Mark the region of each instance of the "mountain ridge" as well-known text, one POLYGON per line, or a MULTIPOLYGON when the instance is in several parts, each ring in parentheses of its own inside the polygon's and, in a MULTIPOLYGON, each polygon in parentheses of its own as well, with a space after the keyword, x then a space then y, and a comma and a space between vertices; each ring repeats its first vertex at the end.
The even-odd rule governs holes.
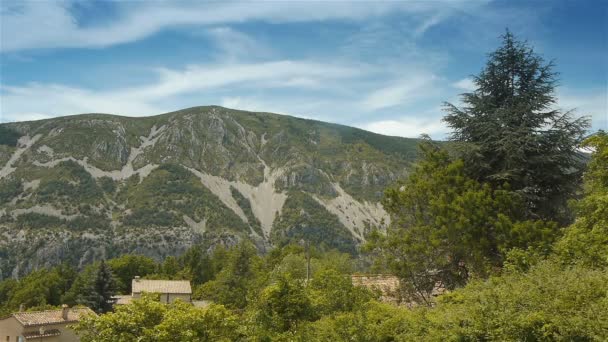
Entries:
POLYGON ((342 125, 269 113, 240 111, 216 106, 203 106, 147 117, 127 117, 108 114, 83 114, 35 121, 0 124, 1 129, 17 132, 19 136, 15 146, 0 143, 0 236, 4 237, 0 242, 0 277, 17 276, 35 268, 66 261, 79 265, 118 253, 135 252, 159 258, 179 253, 189 246, 200 244, 209 248, 216 244, 251 239, 262 250, 305 238, 313 242, 355 253, 370 227, 385 225, 389 219, 379 203, 383 188, 406 174, 415 156, 417 139, 389 137, 342 125), (32 248, 41 241, 45 242, 41 248, 32 248))

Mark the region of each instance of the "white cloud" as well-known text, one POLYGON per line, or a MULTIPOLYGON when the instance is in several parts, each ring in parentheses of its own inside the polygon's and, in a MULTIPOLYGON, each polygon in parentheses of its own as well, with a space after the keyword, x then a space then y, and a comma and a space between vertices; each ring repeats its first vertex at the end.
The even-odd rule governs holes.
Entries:
MULTIPOLYGON (((191 66, 183 70, 158 69, 158 82, 151 84, 143 84, 135 87, 114 89, 106 91, 98 91, 56 84, 48 84, 32 83, 21 87, 3 86, 0 93, 2 104, 0 108, 0 116, 6 121, 20 121, 30 117, 30 113, 45 113, 50 116, 92 112, 99 112, 138 116, 155 114, 171 109, 178 109, 183 106, 177 97, 188 95, 205 95, 210 91, 216 92, 230 87, 230 93, 249 92, 253 89, 258 90, 281 88, 287 86, 297 86, 309 88, 317 84, 338 84, 347 79, 356 79, 362 70, 343 66, 336 66, 304 61, 274 61, 276 62, 191 66)), ((264 109, 260 107, 255 110, 270 110, 274 106, 264 109)))
POLYGON ((438 24, 445 18, 447 14, 444 12, 440 12, 438 13, 433 15, 426 19, 415 29, 414 34, 416 36, 420 36, 426 32, 429 29, 434 26, 438 24))
POLYGON ((360 71, 348 67, 302 61, 292 61, 287 60, 271 62, 199 66, 191 66, 182 71, 176 71, 168 69, 160 69, 161 81, 155 85, 128 90, 128 92, 137 97, 166 96, 228 86, 235 86, 242 85, 262 87, 274 87, 290 85, 293 79, 304 78, 311 78, 319 80, 341 79, 355 77, 360 71))
POLYGON ((233 97, 223 97, 220 101, 220 105, 224 107, 248 111, 261 112, 269 112, 279 114, 295 114, 289 110, 284 108, 282 104, 278 104, 274 102, 269 102, 256 98, 241 96, 235 96, 233 97))
POLYGON ((145 99, 138 97, 130 97, 130 93, 118 91, 112 92, 97 92, 85 89, 55 84, 46 84, 32 83, 21 87, 2 87, 1 92, 2 103, 0 114, 5 121, 20 121, 64 115, 95 112, 102 113, 112 113, 126 115, 140 115, 158 113, 162 110, 145 99))
POLYGON ((467 92, 471 92, 475 90, 476 86, 473 79, 471 78, 465 78, 461 80, 452 84, 452 86, 456 88, 467 92))
MULTIPOLYGON (((53 118, 50 115, 41 113, 34 113, 22 112, 24 113, 20 113, 17 121, 33 121, 46 119, 53 118)), ((0 123, 5 122, 9 122, 8 118, 5 119, 1 113, 0 114, 0 123)), ((14 120, 9 120, 12 121, 16 121, 14 120)))
POLYGON ((396 120, 382 120, 359 125, 360 128, 381 134, 393 136, 412 137, 418 137, 422 134, 427 134, 436 139, 444 139, 449 129, 441 120, 441 117, 430 118, 426 119, 417 117, 404 117, 396 120))
POLYGON ((608 94, 605 89, 580 90, 576 90, 569 88, 563 87, 558 89, 557 94, 557 107, 558 107, 564 110, 575 110, 575 115, 580 116, 588 116, 591 120, 591 129, 596 130, 601 129, 608 130, 608 94))
POLYGON ((374 91, 365 97, 362 101, 363 107, 369 110, 375 110, 383 108, 388 108, 400 105, 405 105, 429 96, 433 93, 432 85, 439 78, 432 74, 421 73, 414 74, 391 85, 383 87, 374 91))
MULTIPOLYGON (((347 64, 335 65, 310 61, 294 61, 283 60, 271 62, 194 65, 181 69, 156 69, 157 81, 129 87, 94 90, 58 84, 29 83, 23 86, 4 86, 0 88, 1 107, 0 116, 4 121, 18 121, 82 113, 108 113, 132 116, 151 115, 196 105, 217 104, 231 108, 289 114, 301 117, 348 124, 384 108, 391 107, 393 111, 419 107, 431 96, 442 96, 436 92, 442 89, 435 86, 436 76, 425 72, 409 73, 410 77, 394 81, 381 81, 386 76, 382 68, 358 64, 354 65, 347 64), (370 95, 361 101, 360 94, 370 90, 370 95), (292 88, 288 93, 281 92, 287 87, 292 88), (390 86, 381 86, 388 82, 390 86)), ((437 134, 443 130, 434 120, 400 119, 395 121, 387 120, 358 126, 385 134, 411 136, 417 136, 422 133, 437 134)))
POLYGON ((254 39, 248 35, 228 27, 216 27, 204 31, 204 34, 213 39, 217 48, 219 49, 218 57, 225 61, 236 61, 244 57, 250 60, 253 58, 265 58, 273 55, 273 49, 260 41, 254 39))
MULTIPOLYGON (((420 15, 431 17, 418 29, 422 32, 445 16, 434 16, 438 12, 446 12, 446 5, 416 1, 376 2, 369 1, 351 2, 334 1, 330 2, 282 1, 264 2, 233 1, 213 2, 179 2, 175 1, 125 2, 112 3, 118 7, 120 15, 113 20, 91 26, 81 26, 70 11, 70 1, 26 1, 12 7, 5 5, 0 14, 2 51, 14 51, 26 49, 49 48, 102 47, 135 41, 151 35, 164 29, 188 25, 221 25, 251 21, 261 21, 277 23, 335 20, 361 20, 398 12, 420 15)), ((467 1, 453 1, 447 5, 450 9, 472 5, 467 1)), ((483 2, 474 2, 476 5, 483 2)))

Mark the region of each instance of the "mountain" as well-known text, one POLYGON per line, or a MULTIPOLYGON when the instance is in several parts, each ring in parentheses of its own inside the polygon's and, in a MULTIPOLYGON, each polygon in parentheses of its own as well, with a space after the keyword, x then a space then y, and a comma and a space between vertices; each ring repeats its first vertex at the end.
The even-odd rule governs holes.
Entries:
POLYGON ((315 245, 331 247, 354 253, 371 227, 386 224, 389 219, 379 203, 384 188, 405 174, 415 157, 417 140, 385 136, 345 126, 275 114, 239 111, 215 106, 192 108, 156 116, 135 118, 103 114, 85 114, 37 121, 0 124, 0 278, 16 277, 35 269, 65 261, 81 266, 91 261, 130 252, 141 253, 157 258, 179 254, 194 244, 210 247, 217 244, 233 244, 243 239, 251 239, 260 250, 305 238, 315 245))

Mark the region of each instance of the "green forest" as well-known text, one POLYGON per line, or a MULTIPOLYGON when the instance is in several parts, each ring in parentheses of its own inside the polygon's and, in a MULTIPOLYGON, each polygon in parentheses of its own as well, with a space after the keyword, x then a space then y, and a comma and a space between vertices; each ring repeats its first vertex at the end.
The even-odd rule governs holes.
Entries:
MULTIPOLYGON (((488 62, 474 80, 476 90, 461 95, 460 104, 445 103, 445 121, 452 131, 450 143, 437 143, 427 138, 420 141, 417 164, 408 176, 385 190, 382 204, 392 219, 387 230, 371 230, 356 252, 345 231, 342 238, 347 247, 323 244, 323 231, 302 229, 276 232, 272 239, 285 242, 262 255, 248 240, 232 246, 205 249, 195 246, 179 257, 169 257, 161 262, 139 255, 127 255, 87 265, 81 271, 67 265, 37 270, 18 280, 10 279, 0 282, 0 316, 17 310, 22 303, 29 310, 69 305, 87 305, 99 314, 82 319, 74 328, 84 341, 607 341, 608 333, 608 135, 602 130, 589 135, 587 119, 555 109, 558 77, 553 63, 545 61, 533 48, 506 31, 499 48, 488 56, 488 62), (128 305, 113 307, 109 301, 114 294, 129 294, 134 275, 150 279, 187 279, 193 286, 193 299, 213 302, 207 307, 195 307, 187 303, 161 304, 153 293, 128 305), (380 301, 380 292, 353 285, 350 276, 356 272, 394 275, 399 278, 398 305, 380 301), (297 238, 304 243, 289 243, 297 238)), ((179 197, 181 183, 191 181, 185 176, 150 184, 166 198, 179 197)), ((130 220, 155 220, 163 218, 135 211, 130 220)), ((190 202, 205 197, 204 188, 185 195, 190 202)), ((287 208, 296 212, 305 199, 295 197, 287 208)), ((160 215, 168 201, 149 204, 160 215)), ((238 203, 249 216, 248 203, 242 200, 238 203)), ((331 220, 320 216, 319 227, 331 220)))

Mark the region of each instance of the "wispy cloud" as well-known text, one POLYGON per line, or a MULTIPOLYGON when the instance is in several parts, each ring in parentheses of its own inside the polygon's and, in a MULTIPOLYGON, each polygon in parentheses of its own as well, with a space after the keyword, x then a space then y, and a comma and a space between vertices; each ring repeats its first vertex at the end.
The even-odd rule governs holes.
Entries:
POLYGON ((227 26, 215 27, 204 30, 203 34, 212 39, 216 48, 218 49, 217 54, 218 59, 235 62, 242 59, 247 59, 247 60, 268 58, 274 55, 274 49, 258 39, 255 39, 244 33, 227 26))
MULTIPOLYGON (((133 116, 150 115, 183 108, 191 105, 218 104, 228 107, 256 111, 267 111, 348 124, 353 124, 370 113, 389 108, 401 113, 410 106, 425 109, 419 105, 431 96, 440 97, 433 102, 434 106, 440 102, 441 88, 435 86, 438 76, 425 72, 410 72, 408 77, 385 81, 383 67, 343 64, 337 65, 307 61, 280 60, 271 62, 192 65, 183 69, 156 69, 157 81, 128 87, 97 90, 59 84, 32 83, 21 86, 1 86, 0 91, 2 102, 0 109, 0 121, 18 121, 81 113, 99 112, 133 116), (366 93, 370 94, 359 101, 355 99, 366 93), (293 89, 290 93, 280 94, 287 88, 293 89), (345 83, 349 91, 344 92, 345 83)), ((424 132, 431 134, 442 131, 434 121, 400 118, 388 119, 359 126, 384 134, 408 136, 417 136, 424 132)))
POLYGON ((468 92, 471 92, 475 90, 476 86, 472 78, 464 78, 452 84, 453 87, 460 90, 468 92))
MULTIPOLYGON (((261 21, 274 23, 295 22, 308 22, 332 20, 360 20, 382 16, 391 13, 410 13, 430 17, 419 29, 423 31, 435 24, 446 15, 436 16, 437 11, 445 12, 446 4, 416 1, 374 2, 370 1, 352 2, 333 1, 329 2, 279 1, 267 2, 233 1, 213 2, 179 2, 175 1, 125 2, 116 2, 111 4, 120 8, 120 16, 92 26, 81 26, 70 10, 70 1, 26 1, 13 6, 4 5, 0 14, 2 51, 14 51, 26 49, 49 48, 101 47, 135 41, 141 39, 165 29, 188 25, 222 25, 252 21, 261 21)), ((475 5, 483 2, 457 1, 449 1, 450 8, 475 5)))
MULTIPOLYGON (((441 121, 442 112, 437 108, 445 99, 459 105, 457 94, 475 89, 471 78, 447 79, 446 74, 463 76, 478 70, 456 70, 462 67, 458 56, 471 51, 481 54, 495 45, 496 27, 517 16, 524 25, 531 20, 519 11, 509 12, 506 20, 501 6, 485 6, 487 1, 456 0, 376 2, 308 1, 254 2, 240 1, 206 2, 157 1, 143 2, 109 2, 112 9, 108 14, 92 21, 75 11, 72 0, 46 1, 0 2, 0 52, 11 83, 0 84, 0 121, 17 121, 88 112, 103 112, 127 115, 150 115, 195 105, 216 104, 240 109, 283 113, 352 125, 384 134, 414 137, 426 132, 435 138, 443 138, 448 130, 441 121), (171 42, 201 44, 185 53, 179 49, 167 59, 156 51, 140 50, 146 43, 103 49, 114 45, 132 43, 168 30, 168 35, 154 37, 154 44, 162 44, 168 36, 171 42), (43 48, 99 48, 102 54, 128 51, 129 56, 137 56, 137 66, 131 61, 115 60, 116 65, 97 69, 99 62, 89 57, 98 51, 77 51, 83 58, 71 56, 72 51, 28 51, 43 48), (86 68, 86 76, 58 75, 49 67, 69 55, 78 60, 78 74, 86 68), (457 47, 434 44, 442 24, 456 31, 457 47), (26 71, 18 75, 10 69, 22 55, 41 67, 42 74, 26 71), (307 25, 310 30, 294 45, 289 42, 291 31, 301 34, 300 29, 307 25), (495 28, 480 33, 478 29, 489 25, 495 28), (432 36, 433 45, 424 40, 432 36)), ((605 88, 588 91, 585 87, 560 89, 560 105, 566 109, 577 107, 580 114, 592 114, 594 129, 608 126, 605 88)))
POLYGON ((576 90, 565 87, 558 88, 557 95, 558 101, 557 106, 564 110, 574 110, 575 115, 588 117, 591 121, 591 129, 595 131, 599 129, 608 130, 608 93, 606 89, 576 90))
POLYGON ((331 83, 335 84, 341 80, 358 78, 361 71, 353 68, 303 61, 276 61, 274 62, 191 66, 183 70, 161 69, 157 70, 158 78, 157 82, 133 87, 98 91, 56 84, 48 84, 32 83, 21 87, 5 86, 1 88, 2 105, 0 109, 0 115, 5 121, 20 120, 31 115, 27 113, 47 113, 54 116, 90 112, 102 112, 131 115, 148 115, 161 112, 167 109, 178 109, 166 104, 175 103, 177 97, 190 94, 202 94, 206 91, 219 91, 228 86, 236 94, 238 88, 245 93, 254 89, 269 89, 282 87, 301 86, 310 87, 316 83, 321 84, 331 83))
POLYGON ((415 101, 431 96, 434 93, 432 85, 439 78, 433 74, 417 73, 409 77, 402 79, 388 86, 383 87, 374 91, 364 98, 362 102, 363 107, 372 110, 394 107, 394 106, 410 104, 415 101))
POLYGON ((393 120, 382 120, 359 125, 360 128, 384 135, 408 137, 417 137, 423 134, 427 134, 436 139, 444 139, 449 131, 448 127, 441 120, 441 116, 436 116, 427 118, 424 118, 420 116, 408 116, 393 120))

